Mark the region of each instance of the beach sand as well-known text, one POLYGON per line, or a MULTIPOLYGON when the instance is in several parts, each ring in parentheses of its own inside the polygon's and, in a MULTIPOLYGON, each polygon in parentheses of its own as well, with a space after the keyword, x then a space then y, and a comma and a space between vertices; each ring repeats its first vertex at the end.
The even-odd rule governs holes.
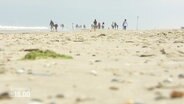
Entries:
POLYGON ((184 30, 156 30, 134 31, 106 30, 97 30, 97 32, 85 30, 84 31, 72 32, 0 32, 0 104, 184 104, 184 97, 172 98, 170 96, 173 91, 179 91, 184 92, 184 30), (54 59, 26 60, 20 60, 29 52, 23 51, 27 49, 38 49, 45 50, 49 49, 58 53, 69 55, 74 58, 70 60, 54 59), (18 91, 22 93, 27 88, 31 97, 20 96, 22 97, 17 97, 9 94, 14 94, 18 91), (23 91, 18 90, 20 87, 23 91), (7 93, 4 96, 3 93, 7 93))

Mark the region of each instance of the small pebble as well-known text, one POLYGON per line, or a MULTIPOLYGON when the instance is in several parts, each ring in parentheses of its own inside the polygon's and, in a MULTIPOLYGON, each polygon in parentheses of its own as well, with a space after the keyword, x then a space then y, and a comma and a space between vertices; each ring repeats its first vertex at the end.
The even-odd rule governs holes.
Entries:
POLYGON ((23 74, 25 71, 25 69, 21 68, 23 69, 20 69, 16 70, 16 73, 19 74, 23 74))
POLYGON ((101 62, 101 60, 95 60, 95 62, 101 62))
POLYGON ((119 90, 119 88, 114 86, 112 86, 108 89, 115 91, 119 90))
POLYGON ((107 35, 105 34, 102 34, 98 35, 98 37, 105 36, 107 35))
POLYGON ((183 79, 184 79, 184 74, 180 74, 179 73, 178 78, 183 79))
POLYGON ((95 57, 97 55, 94 54, 91 56, 95 57))
POLYGON ((111 80, 111 82, 119 82, 119 80, 114 78, 114 79, 111 80))
POLYGON ((95 70, 91 70, 90 73, 91 74, 95 76, 97 76, 97 71, 95 70))
POLYGON ((160 96, 160 95, 156 97, 155 100, 163 100, 168 98, 164 96, 160 96))
POLYGON ((94 98, 90 98, 86 97, 82 96, 84 97, 80 97, 76 98, 76 100, 74 101, 78 102, 82 102, 87 101, 94 100, 94 98))
POLYGON ((64 98, 64 95, 63 94, 60 94, 56 95, 56 98, 60 98, 58 99, 64 98))
POLYGON ((170 96, 173 100, 175 98, 180 98, 184 97, 184 92, 180 91, 172 91, 170 95, 170 96))
POLYGON ((76 102, 81 102, 83 100, 80 98, 76 98, 76 102))
POLYGON ((80 54, 76 54, 76 56, 80 56, 80 54))
POLYGON ((4 92, 0 94, 0 100, 4 100, 11 99, 11 97, 9 93, 8 92, 4 92))
POLYGON ((173 79, 172 78, 168 78, 163 81, 165 83, 172 83, 173 81, 173 79))
POLYGON ((143 72, 138 73, 141 75, 145 75, 145 73, 143 72))
POLYGON ((32 99, 29 104, 43 104, 43 101, 39 99, 32 99))
POLYGON ((159 51, 163 54, 166 54, 165 49, 163 49, 159 51))
POLYGON ((161 88, 164 86, 162 83, 159 83, 155 86, 153 86, 146 89, 150 91, 161 88))
POLYGON ((27 74, 33 74, 32 70, 30 68, 27 72, 27 74))

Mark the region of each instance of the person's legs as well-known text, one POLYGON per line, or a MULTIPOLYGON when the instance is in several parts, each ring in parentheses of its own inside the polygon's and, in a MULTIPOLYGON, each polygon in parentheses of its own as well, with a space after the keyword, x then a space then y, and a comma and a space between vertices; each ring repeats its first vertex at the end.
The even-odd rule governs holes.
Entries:
POLYGON ((57 31, 58 25, 56 23, 55 27, 56 33, 57 31))
POLYGON ((52 33, 53 29, 53 26, 52 25, 50 27, 52 33))
POLYGON ((126 30, 126 26, 124 26, 124 30, 126 30))

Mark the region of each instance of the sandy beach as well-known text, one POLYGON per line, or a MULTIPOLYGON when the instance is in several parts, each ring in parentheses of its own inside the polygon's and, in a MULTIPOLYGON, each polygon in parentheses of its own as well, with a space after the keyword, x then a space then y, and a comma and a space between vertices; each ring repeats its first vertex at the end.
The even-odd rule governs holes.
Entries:
POLYGON ((0 31, 0 104, 184 104, 184 34, 184 30, 149 30, 139 31, 107 30, 97 30, 96 32, 87 30, 71 32, 20 32, 0 31), (21 60, 27 53, 27 49, 51 50, 58 53, 72 56, 74 58, 69 60, 61 59, 51 59, 27 60, 21 60), (30 97, 17 97, 12 95, 20 88, 28 90, 30 97), (183 95, 173 98, 171 96, 172 91, 180 91, 183 95))

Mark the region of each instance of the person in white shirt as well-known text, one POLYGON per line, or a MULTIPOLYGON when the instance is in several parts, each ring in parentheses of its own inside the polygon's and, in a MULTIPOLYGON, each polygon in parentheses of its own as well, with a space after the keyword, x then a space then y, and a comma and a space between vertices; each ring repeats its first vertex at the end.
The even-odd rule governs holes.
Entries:
POLYGON ((126 29, 128 25, 127 20, 125 19, 122 25, 124 30, 126 30, 126 29))

